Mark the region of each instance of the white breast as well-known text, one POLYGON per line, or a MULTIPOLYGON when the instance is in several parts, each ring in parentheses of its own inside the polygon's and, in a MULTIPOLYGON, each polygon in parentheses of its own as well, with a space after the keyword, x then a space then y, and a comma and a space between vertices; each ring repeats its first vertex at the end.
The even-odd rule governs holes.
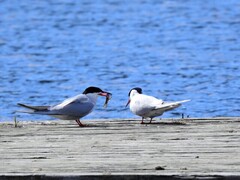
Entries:
POLYGON ((153 110, 158 106, 162 104, 163 102, 163 101, 154 97, 145 95, 143 94, 135 94, 135 95, 131 97, 130 108, 131 112, 139 116, 146 117, 150 117, 149 114, 153 110))

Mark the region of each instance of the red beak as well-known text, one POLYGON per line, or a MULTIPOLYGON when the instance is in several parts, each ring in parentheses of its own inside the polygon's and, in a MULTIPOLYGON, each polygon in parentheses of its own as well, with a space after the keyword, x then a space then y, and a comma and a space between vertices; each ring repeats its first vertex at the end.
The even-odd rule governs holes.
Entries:
POLYGON ((98 95, 103 96, 107 96, 112 93, 105 92, 101 92, 99 93, 98 94, 98 95))
POLYGON ((125 107, 127 107, 129 104, 131 100, 129 99, 125 107))

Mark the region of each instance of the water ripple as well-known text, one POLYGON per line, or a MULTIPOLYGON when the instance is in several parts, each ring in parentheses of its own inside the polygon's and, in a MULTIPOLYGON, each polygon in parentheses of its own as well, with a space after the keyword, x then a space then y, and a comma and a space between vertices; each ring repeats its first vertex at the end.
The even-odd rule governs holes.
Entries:
MULTIPOLYGON (((87 118, 122 118, 135 117, 124 106, 128 98, 128 91, 133 87, 139 86, 143 88, 144 92, 166 100, 174 100, 191 99, 193 100, 175 111, 166 113, 163 117, 175 117, 186 112, 190 117, 205 116, 239 116, 239 110, 238 105, 240 101, 238 97, 240 84, 239 63, 240 53, 239 8, 240 4, 238 0, 224 1, 141 1, 135 0, 126 2, 118 0, 114 1, 69 1, 61 0, 56 2, 46 1, 37 1, 33 3, 29 0, 21 1, 14 0, 12 1, 2 1, 0 8, 1 13, 0 22, 0 45, 1 49, 0 58, 0 73, 1 77, 0 86, 1 110, 0 121, 13 119, 13 112, 18 109, 16 102, 23 102, 37 105, 44 104, 55 104, 66 98, 80 93, 88 86, 98 86, 113 93, 113 98, 109 105, 108 109, 102 109, 103 99, 99 98, 98 107, 87 118)), ((17 116, 23 119, 42 119, 42 116, 22 115, 17 116)))

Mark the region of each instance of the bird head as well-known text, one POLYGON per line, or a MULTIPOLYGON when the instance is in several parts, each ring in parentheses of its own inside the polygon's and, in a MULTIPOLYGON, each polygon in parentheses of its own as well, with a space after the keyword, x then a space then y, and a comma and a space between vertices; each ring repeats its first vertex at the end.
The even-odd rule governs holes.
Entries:
POLYGON ((95 87, 91 86, 91 87, 86 88, 83 93, 84 94, 94 94, 100 96, 105 96, 106 98, 106 102, 105 100, 104 107, 108 106, 107 105, 109 100, 111 99, 112 95, 110 92, 103 91, 103 90, 97 87, 95 87))
POLYGON ((128 97, 129 95, 129 99, 126 105, 126 108, 131 101, 131 98, 136 94, 142 94, 142 89, 138 87, 134 87, 136 88, 132 88, 129 92, 128 97))

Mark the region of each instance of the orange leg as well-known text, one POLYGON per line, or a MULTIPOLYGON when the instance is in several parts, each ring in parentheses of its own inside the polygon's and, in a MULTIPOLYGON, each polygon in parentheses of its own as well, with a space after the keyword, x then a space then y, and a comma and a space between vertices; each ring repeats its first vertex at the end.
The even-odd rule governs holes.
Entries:
POLYGON ((86 126, 82 124, 78 118, 76 121, 78 123, 79 127, 84 127, 86 126))
POLYGON ((146 124, 142 121, 144 121, 144 117, 142 117, 141 125, 142 124, 146 124))
POLYGON ((149 125, 150 123, 151 125, 152 121, 153 117, 152 119, 151 117, 149 125))

